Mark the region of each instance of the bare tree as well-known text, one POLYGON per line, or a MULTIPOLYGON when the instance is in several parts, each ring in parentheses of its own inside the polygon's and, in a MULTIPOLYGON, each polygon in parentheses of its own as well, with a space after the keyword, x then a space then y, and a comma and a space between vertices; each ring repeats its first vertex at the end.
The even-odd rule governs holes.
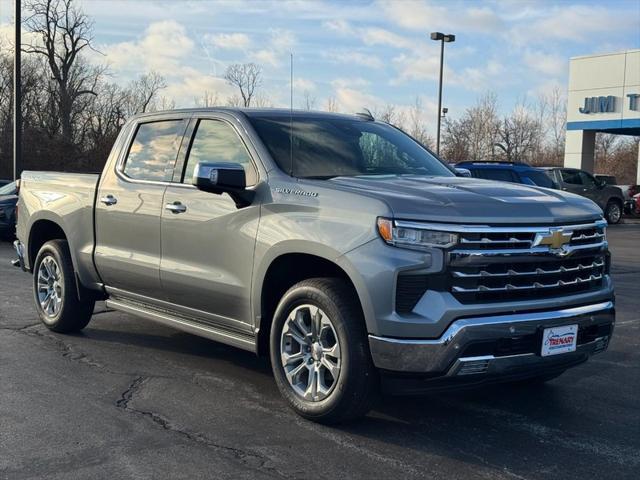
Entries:
POLYGON ((442 156, 452 163, 466 160, 477 161, 490 160, 495 157, 495 145, 498 140, 498 132, 501 123, 497 113, 497 96, 492 93, 487 93, 477 101, 475 105, 467 109, 459 120, 445 119, 444 127, 442 135, 442 156))
POLYGON ((214 107, 212 106, 220 105, 220 101, 219 96, 217 92, 213 92, 205 91, 200 98, 196 98, 194 102, 198 107, 205 108, 214 107))
POLYGON ((387 104, 379 108, 374 110, 374 117, 379 120, 402 129, 404 126, 406 120, 406 116, 404 111, 398 109, 395 105, 391 104, 387 104))
POLYGON ((302 109, 309 111, 314 109, 316 104, 316 98, 307 90, 306 89, 303 93, 302 105, 302 109))
POLYGON ((425 124, 423 120, 423 108, 421 99, 417 96, 416 97, 414 103, 410 108, 408 114, 408 121, 406 128, 407 133, 422 144, 430 148, 435 144, 434 139, 428 132, 425 124))
POLYGON ((164 77, 154 71, 141 76, 129 84, 126 111, 127 115, 134 115, 140 113, 157 110, 158 93, 167 86, 166 85, 164 77))
POLYGON ((511 115, 504 118, 501 123, 498 129, 498 135, 499 141, 495 145, 503 151, 505 159, 510 162, 523 162, 531 159, 533 154, 537 151, 542 139, 542 130, 541 123, 527 108, 527 103, 523 100, 521 104, 517 105, 511 115))
POLYGON ((92 36, 92 22, 80 9, 75 7, 72 0, 30 0, 27 4, 28 17, 24 20, 28 30, 36 35, 37 40, 22 49, 27 53, 39 55, 46 59, 52 79, 57 87, 56 105, 60 119, 63 141, 68 144, 73 143, 73 119, 78 113, 78 100, 87 95, 96 95, 95 89, 104 68, 89 65, 79 56, 85 49, 91 48, 92 36))
POLYGON ((242 99, 242 103, 244 107, 250 107, 256 91, 262 85, 262 68, 254 63, 246 63, 242 64, 233 64, 228 67, 224 76, 228 83, 238 88, 242 99))
POLYGON ((239 107, 243 105, 243 99, 237 94, 235 94, 227 98, 226 102, 227 106, 234 107, 239 107))
POLYGON ((328 97, 326 101, 324 106, 324 110, 328 112, 338 112, 339 110, 338 106, 337 101, 334 97, 328 97))
POLYGON ((538 164, 555 165, 561 165, 564 156, 566 121, 566 98, 563 92, 559 87, 555 87, 552 91, 546 94, 542 94, 538 96, 536 107, 537 116, 541 126, 542 132, 541 144, 533 161, 538 164))

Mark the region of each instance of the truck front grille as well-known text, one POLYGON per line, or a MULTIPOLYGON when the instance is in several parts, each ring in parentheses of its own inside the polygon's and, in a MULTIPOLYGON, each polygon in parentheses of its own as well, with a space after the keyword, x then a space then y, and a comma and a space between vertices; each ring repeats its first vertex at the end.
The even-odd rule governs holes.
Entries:
POLYGON ((600 288, 607 273, 605 222, 598 222, 593 224, 557 227, 533 227, 517 228, 499 227, 496 232, 489 227, 471 227, 471 232, 461 232, 459 245, 449 255, 449 290, 461 303, 494 302, 548 298, 575 294, 600 288))

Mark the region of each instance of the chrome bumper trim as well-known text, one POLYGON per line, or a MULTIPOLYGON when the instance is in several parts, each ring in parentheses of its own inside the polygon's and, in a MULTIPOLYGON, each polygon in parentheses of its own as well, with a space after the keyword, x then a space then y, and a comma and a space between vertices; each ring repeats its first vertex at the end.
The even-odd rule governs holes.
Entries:
MULTIPOLYGON (((595 304, 550 311, 523 313, 467 318, 454 321, 439 339, 400 339, 369 335, 370 349, 375 366, 385 370, 406 372, 447 374, 457 361, 463 360, 459 357, 469 343, 480 341, 488 341, 534 334, 542 328, 565 324, 569 321, 577 323, 582 327, 604 324, 613 324, 615 320, 614 305, 613 300, 595 304)), ((569 354, 559 355, 552 357, 543 357, 533 354, 526 354, 535 361, 547 363, 556 358, 560 360, 569 354)), ((589 344, 578 345, 578 350, 590 354, 599 351, 594 345, 590 352, 589 344)), ((507 357, 494 357, 491 362, 504 362, 507 357)))

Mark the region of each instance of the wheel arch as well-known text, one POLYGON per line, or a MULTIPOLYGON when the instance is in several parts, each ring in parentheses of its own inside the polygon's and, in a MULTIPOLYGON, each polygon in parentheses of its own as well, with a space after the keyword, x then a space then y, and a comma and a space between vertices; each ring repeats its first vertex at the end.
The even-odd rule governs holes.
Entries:
POLYGON ((343 279, 355 295, 359 305, 364 314, 362 298, 355 283, 341 262, 335 257, 325 256, 320 254, 302 251, 293 251, 279 254, 273 257, 264 268, 254 292, 257 334, 257 354, 262 355, 268 354, 270 330, 275 310, 284 293, 295 284, 305 279, 322 277, 337 278, 343 279))

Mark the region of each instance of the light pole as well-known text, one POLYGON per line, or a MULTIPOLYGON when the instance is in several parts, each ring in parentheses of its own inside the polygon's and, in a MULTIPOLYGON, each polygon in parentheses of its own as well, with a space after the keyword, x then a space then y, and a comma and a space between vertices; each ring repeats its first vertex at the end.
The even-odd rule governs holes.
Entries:
POLYGON ((440 150, 440 137, 441 127, 442 105, 443 72, 444 52, 444 43, 451 43, 455 41, 455 35, 451 34, 444 34, 440 32, 433 32, 429 35, 432 40, 441 42, 440 66, 439 79, 438 113, 437 128, 437 139, 436 152, 439 156, 440 150))
POLYGON ((15 28, 14 51, 14 81, 13 86, 14 90, 13 111, 13 121, 14 125, 13 136, 13 181, 17 180, 20 174, 20 167, 22 152, 22 127, 21 104, 21 0, 15 0, 15 28))

